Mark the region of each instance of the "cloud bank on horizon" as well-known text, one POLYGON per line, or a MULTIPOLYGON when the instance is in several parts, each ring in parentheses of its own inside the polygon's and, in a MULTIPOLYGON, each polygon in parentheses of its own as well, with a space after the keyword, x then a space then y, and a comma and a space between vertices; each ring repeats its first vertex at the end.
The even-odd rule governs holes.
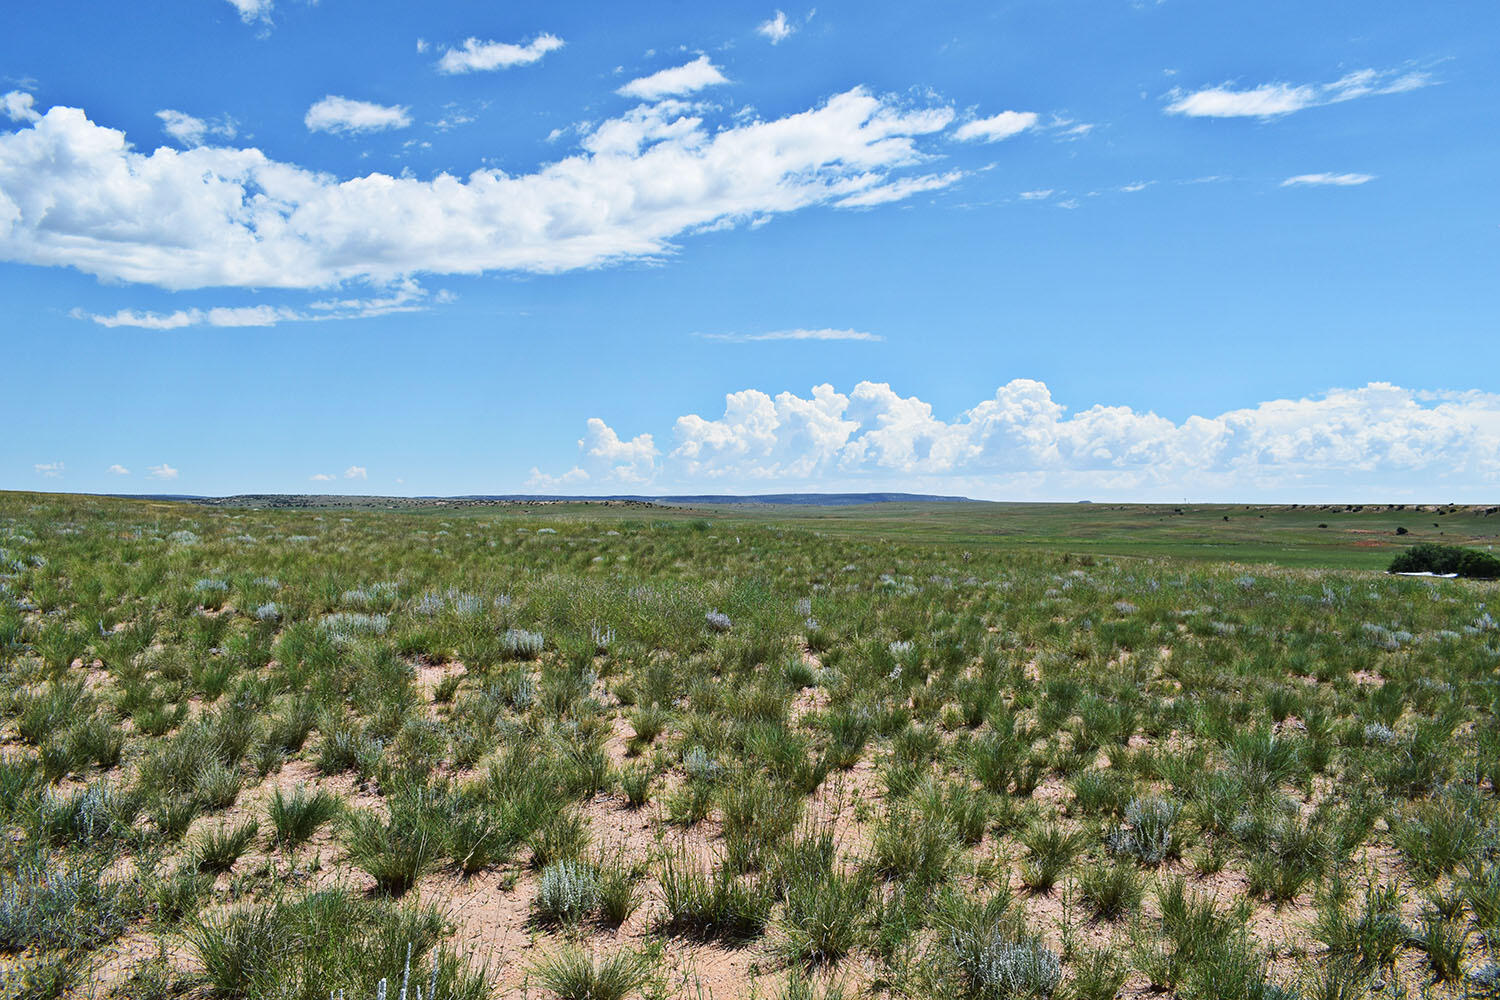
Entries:
POLYGON ((556 475, 534 469, 528 487, 549 490, 590 487, 672 490, 721 483, 727 493, 835 482, 855 490, 921 483, 950 492, 961 488, 980 498, 1067 498, 1076 493, 1143 498, 1174 497, 1185 491, 1225 498, 1252 492, 1290 496, 1325 487, 1331 477, 1348 478, 1366 488, 1391 489, 1420 475, 1425 488, 1492 489, 1500 482, 1500 394, 1480 392, 1422 393, 1385 383, 1329 391, 1315 398, 1282 399, 1177 422, 1126 406, 1098 404, 1069 415, 1040 380, 1015 379, 948 421, 920 398, 900 395, 887 383, 860 382, 847 395, 824 383, 806 396, 749 389, 727 394, 722 416, 683 415, 674 422, 668 445, 648 431, 626 439, 602 418, 588 419, 577 465, 556 475))

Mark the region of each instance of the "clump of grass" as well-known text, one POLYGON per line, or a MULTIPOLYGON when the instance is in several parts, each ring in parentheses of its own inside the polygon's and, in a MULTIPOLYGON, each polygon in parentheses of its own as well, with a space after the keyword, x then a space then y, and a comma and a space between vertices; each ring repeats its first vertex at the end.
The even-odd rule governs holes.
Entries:
POLYGON ((669 821, 674 824, 686 827, 692 826, 708 816, 714 802, 713 785, 708 781, 700 779, 688 781, 667 795, 666 804, 669 821))
POLYGON ((444 925, 437 911, 396 905, 385 899, 365 899, 337 890, 325 890, 297 898, 224 910, 191 924, 185 935, 190 949, 198 960, 213 995, 231 1000, 271 996, 322 996, 325 989, 356 997, 374 997, 380 981, 422 983, 425 993, 460 1000, 484 1000, 493 988, 481 973, 450 954, 433 952, 444 925))
POLYGON ((338 815, 342 807, 341 799, 321 789, 309 794, 305 786, 299 785, 289 796, 277 787, 269 804, 268 813, 273 826, 271 844, 289 850, 294 849, 311 838, 319 829, 338 815))
POLYGON ((198 871, 193 865, 182 865, 169 874, 145 880, 145 901, 154 923, 160 927, 172 927, 197 914, 213 886, 213 876, 198 871))
POLYGON ((1500 864, 1482 861, 1470 861, 1462 878, 1458 880, 1458 886, 1474 915, 1474 920, 1479 929, 1487 934, 1493 934, 1500 929, 1500 864))
POLYGON ((1087 816, 1123 816, 1127 804, 1133 800, 1133 782, 1112 769, 1097 769, 1091 768, 1074 776, 1069 785, 1075 797, 1069 806, 1070 812, 1075 811, 1087 816))
POLYGON ((1242 832, 1251 852, 1247 871, 1251 893, 1265 895, 1279 903, 1291 900, 1300 894, 1308 883, 1318 876, 1329 861, 1329 848, 1323 831, 1315 824, 1301 818, 1292 806, 1285 811, 1274 816, 1269 822, 1262 824, 1253 820, 1243 825, 1242 832))
POLYGON ((726 782, 721 786, 719 799, 723 820, 723 833, 727 844, 730 864, 738 870, 748 870, 759 866, 765 853, 795 828, 802 812, 802 798, 795 790, 760 776, 748 776, 726 782))
POLYGON ((1275 791, 1285 784, 1299 779, 1305 766, 1298 742, 1269 728, 1262 728, 1233 733, 1224 751, 1226 768, 1252 795, 1263 796, 1275 791))
POLYGON ((1182 877, 1168 878, 1157 891, 1160 912, 1159 931, 1155 936, 1138 928, 1133 944, 1134 964, 1158 988, 1169 989, 1190 1000, 1251 1000, 1265 995, 1267 962, 1247 927, 1249 908, 1244 902, 1222 913, 1211 897, 1189 893, 1182 877))
POLYGON ((513 855, 518 840, 516 828, 492 808, 484 805, 461 806, 447 816, 443 828, 444 848, 461 873, 468 877, 508 860, 513 855))
POLYGON ((1463 978, 1463 961, 1470 935, 1462 916, 1447 915, 1429 908, 1420 915, 1413 940, 1417 947, 1426 954, 1434 982, 1454 982, 1463 978))
POLYGON ((532 968, 532 974, 541 985, 560 1000, 619 1000, 639 990, 650 979, 650 962, 640 954, 629 950, 620 950, 603 957, 594 956, 574 945, 566 945, 557 952, 538 961, 532 968))
POLYGON ((543 868, 555 861, 581 857, 592 838, 586 821, 582 815, 573 809, 565 809, 553 813, 540 823, 526 840, 532 851, 532 867, 543 868))
POLYGON ((350 860, 374 879, 377 889, 397 897, 410 889, 420 877, 431 869, 439 855, 440 841, 419 799, 393 802, 389 817, 372 810, 355 810, 345 815, 341 840, 350 860))
POLYGON ((1086 950, 1071 963, 1072 977, 1068 994, 1075 1000, 1116 1000, 1128 977, 1129 969, 1108 949, 1086 950))
POLYGON ((945 879, 956 851, 952 831, 939 817, 931 818, 917 814, 912 808, 897 806, 878 827, 874 835, 872 869, 878 874, 887 878, 899 879, 920 885, 932 885, 945 879))
POLYGON ((650 704, 638 707, 630 713, 630 721, 633 731, 633 742, 640 746, 648 746, 654 742, 661 733, 665 731, 670 720, 669 713, 658 704, 654 702, 650 704))
POLYGON ((209 809, 223 809, 233 805, 237 798, 241 787, 241 779, 236 770, 215 759, 202 765, 195 778, 195 792, 200 802, 209 809))
POLYGON ((836 962, 856 947, 860 939, 862 921, 872 886, 862 873, 848 874, 831 865, 826 867, 806 868, 793 872, 784 889, 784 908, 778 924, 780 935, 778 950, 789 962, 815 964, 836 962))
POLYGON ((765 882, 756 883, 737 876, 727 867, 707 865, 691 859, 684 847, 665 851, 658 871, 661 899, 666 912, 665 927, 671 932, 707 939, 742 940, 759 936, 766 927, 775 899, 765 882))
POLYGON ((867 708, 861 706, 835 709, 824 718, 824 728, 828 736, 828 759, 831 766, 841 770, 849 770, 862 758, 867 743, 874 730, 874 719, 867 708))
POLYGON ((229 871, 253 841, 259 829, 258 822, 251 820, 234 827, 222 825, 205 833, 190 853, 193 865, 200 871, 210 873, 220 873, 229 871))
POLYGON ((637 883, 645 868, 628 863, 622 853, 611 855, 602 855, 595 860, 594 864, 598 885, 598 916, 606 926, 617 927, 630 918, 640 904, 640 895, 637 883))
POLYGON ((639 808, 650 801, 652 777, 651 770, 637 765, 629 765, 620 772, 620 786, 631 808, 639 808))
POLYGON ((1021 877, 1024 885, 1033 892, 1043 894, 1050 892, 1063 872, 1070 866, 1081 848, 1081 840, 1078 834, 1068 832, 1055 823, 1042 823, 1034 826, 1023 834, 1020 839, 1028 852, 1021 865, 1021 877))
POLYGON ((1454 790, 1435 799, 1418 802, 1409 807, 1395 824, 1392 831, 1395 841, 1419 875, 1430 881, 1454 871, 1465 860, 1476 856, 1486 837, 1485 807, 1472 796, 1454 790))
POLYGON ((1139 873, 1131 865, 1118 863, 1110 866, 1099 865, 1088 868, 1079 879, 1080 894, 1097 919, 1114 920, 1126 915, 1138 907, 1144 894, 1144 890, 1139 873))
POLYGON ((182 795, 173 795, 158 801, 151 809, 149 814, 160 835, 168 841, 174 841, 182 837, 202 810, 200 803, 195 797, 182 795))

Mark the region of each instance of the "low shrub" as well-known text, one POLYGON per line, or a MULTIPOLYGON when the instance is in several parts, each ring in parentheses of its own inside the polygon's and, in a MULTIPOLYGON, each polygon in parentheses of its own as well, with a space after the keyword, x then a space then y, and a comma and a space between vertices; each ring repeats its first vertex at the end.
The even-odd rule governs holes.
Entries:
POLYGON ((1461 547, 1429 543, 1423 543, 1411 547, 1394 558, 1388 569, 1388 573, 1413 573, 1426 572, 1442 575, 1455 574, 1462 578, 1481 579, 1500 579, 1500 559, 1491 554, 1461 547))

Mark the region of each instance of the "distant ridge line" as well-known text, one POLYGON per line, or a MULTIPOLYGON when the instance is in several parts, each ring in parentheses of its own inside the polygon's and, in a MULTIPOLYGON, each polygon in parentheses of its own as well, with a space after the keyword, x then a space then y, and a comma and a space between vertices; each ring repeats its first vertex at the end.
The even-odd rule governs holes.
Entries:
POLYGON ((564 495, 522 494, 488 496, 474 495, 450 498, 455 499, 500 500, 520 502, 567 501, 623 501, 716 504, 733 504, 748 503, 827 506, 893 502, 974 502, 967 497, 889 492, 866 493, 788 493, 741 495, 726 494, 640 495, 568 496, 564 495))
POLYGON ((218 506, 318 507, 348 503, 383 503, 422 505, 452 503, 461 504, 491 504, 593 502, 681 505, 727 505, 754 504, 795 506, 844 506, 886 503, 918 503, 931 502, 968 503, 978 502, 966 497, 894 492, 869 492, 865 493, 784 493, 747 495, 711 494, 652 495, 638 494, 588 495, 540 494, 492 494, 393 496, 317 494, 241 494, 219 497, 171 494, 108 494, 121 499, 172 501, 218 506))

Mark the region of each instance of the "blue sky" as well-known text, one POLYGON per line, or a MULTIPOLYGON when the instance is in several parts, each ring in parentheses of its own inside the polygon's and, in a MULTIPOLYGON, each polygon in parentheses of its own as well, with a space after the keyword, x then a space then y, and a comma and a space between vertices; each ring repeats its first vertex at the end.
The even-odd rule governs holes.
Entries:
POLYGON ((777 7, 765 4, 414 4, 329 0, 184 0, 123 21, 115 4, 24 5, 0 40, 0 320, 11 374, 1 401, 0 488, 127 492, 570 493, 910 489, 1002 499, 1493 500, 1500 475, 1500 197, 1500 89, 1495 72, 1500 12, 1493 4, 1097 2, 777 7))

